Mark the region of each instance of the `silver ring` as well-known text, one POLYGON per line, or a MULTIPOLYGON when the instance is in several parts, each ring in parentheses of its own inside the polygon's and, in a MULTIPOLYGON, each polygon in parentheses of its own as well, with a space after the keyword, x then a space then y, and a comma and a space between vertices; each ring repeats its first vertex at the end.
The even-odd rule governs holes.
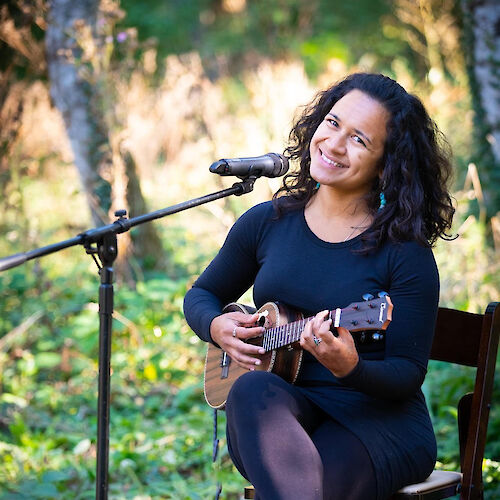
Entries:
POLYGON ((232 334, 233 337, 236 337, 236 328, 238 327, 234 326, 232 334))
POLYGON ((322 339, 315 336, 313 336, 313 340, 316 346, 318 346, 322 341, 322 339))

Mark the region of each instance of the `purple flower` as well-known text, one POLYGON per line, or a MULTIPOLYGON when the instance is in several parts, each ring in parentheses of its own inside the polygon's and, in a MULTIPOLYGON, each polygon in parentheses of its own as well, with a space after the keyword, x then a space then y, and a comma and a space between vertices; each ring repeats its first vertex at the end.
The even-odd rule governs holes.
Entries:
POLYGON ((121 32, 117 34, 116 39, 118 43, 122 43, 126 40, 128 36, 126 32, 121 32))

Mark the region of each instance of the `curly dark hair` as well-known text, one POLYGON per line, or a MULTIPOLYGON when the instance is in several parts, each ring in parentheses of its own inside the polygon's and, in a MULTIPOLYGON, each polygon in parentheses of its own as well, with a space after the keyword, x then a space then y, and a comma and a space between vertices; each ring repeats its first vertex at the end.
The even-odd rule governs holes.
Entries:
POLYGON ((285 154, 290 160, 299 160, 300 169, 285 176, 282 187, 274 194, 273 201, 279 217, 289 211, 305 207, 315 193, 316 181, 310 176, 310 143, 314 133, 334 104, 351 90, 358 89, 381 103, 390 114, 387 126, 387 137, 380 166, 381 176, 376 178, 369 193, 365 198, 368 207, 374 217, 371 225, 362 235, 363 253, 377 249, 387 240, 395 242, 414 240, 425 246, 432 246, 438 238, 451 239, 447 232, 451 226, 454 210, 447 185, 451 175, 451 151, 443 135, 429 116, 420 100, 415 96, 410 94, 394 80, 381 74, 354 73, 322 92, 307 106, 292 128, 285 154), (378 211, 382 190, 386 200, 386 206, 378 211))

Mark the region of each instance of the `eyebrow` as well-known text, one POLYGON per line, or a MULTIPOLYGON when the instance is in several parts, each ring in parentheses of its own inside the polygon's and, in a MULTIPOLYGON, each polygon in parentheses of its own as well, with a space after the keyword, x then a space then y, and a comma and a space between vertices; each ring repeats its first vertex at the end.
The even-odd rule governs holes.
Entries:
MULTIPOLYGON (((372 142, 368 136, 358 129, 354 129, 355 132, 359 135, 366 139, 371 145, 372 143, 372 142)), ((336 115, 332 113, 328 113, 328 115, 329 115, 336 119, 337 121, 342 122, 342 120, 336 115)))

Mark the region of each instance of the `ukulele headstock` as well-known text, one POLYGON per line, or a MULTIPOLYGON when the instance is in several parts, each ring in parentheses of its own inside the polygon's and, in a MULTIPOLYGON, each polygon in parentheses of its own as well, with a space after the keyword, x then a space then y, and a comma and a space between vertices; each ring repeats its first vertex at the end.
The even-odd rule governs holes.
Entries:
POLYGON ((331 316, 334 322, 334 326, 341 326, 351 331, 370 330, 385 330, 388 326, 392 318, 393 305, 388 294, 381 292, 378 298, 366 294, 362 297, 366 299, 361 302, 355 302, 344 308, 331 311, 331 316))

